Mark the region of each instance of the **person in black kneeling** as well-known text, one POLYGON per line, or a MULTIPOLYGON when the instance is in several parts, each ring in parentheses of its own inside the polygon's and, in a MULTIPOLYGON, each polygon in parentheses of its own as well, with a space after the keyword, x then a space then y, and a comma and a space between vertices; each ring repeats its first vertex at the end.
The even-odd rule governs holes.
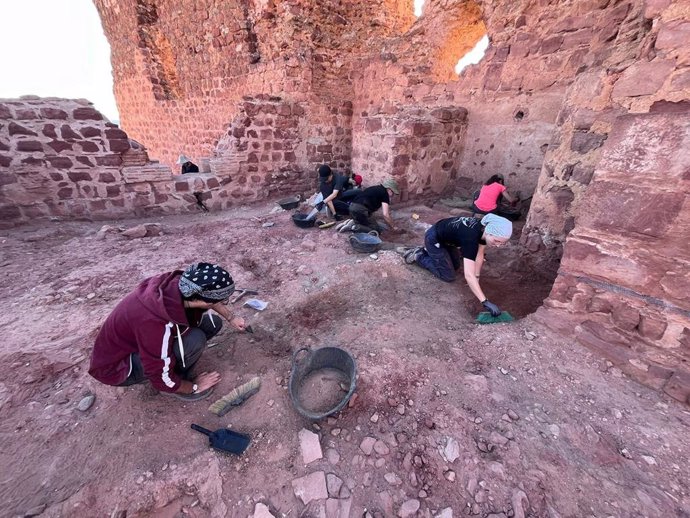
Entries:
POLYGON ((195 164, 188 158, 182 153, 177 160, 177 164, 182 166, 181 169, 181 174, 194 173, 198 173, 200 168, 195 164))
POLYGON ((484 307, 494 316, 498 316, 502 313, 499 307, 487 299, 479 284, 480 273, 484 262, 484 253, 486 246, 499 247, 508 242, 512 234, 512 222, 494 214, 487 214, 481 219, 469 217, 453 217, 440 220, 426 231, 424 245, 406 250, 403 255, 406 264, 415 264, 429 271, 444 282, 451 282, 455 280, 457 271, 462 264, 466 281, 470 289, 484 307))
MULTIPOLYGON (((320 182, 319 188, 320 192, 323 197, 323 202, 329 209, 332 216, 338 221, 342 215, 349 215, 349 204, 341 198, 349 188, 348 177, 333 172, 329 166, 324 164, 320 166, 318 170, 320 182)), ((320 204, 319 208, 323 207, 320 204)))
POLYGON ((394 179, 390 178, 384 181, 379 185, 369 187, 359 192, 354 198, 349 207, 349 213, 352 219, 340 228, 339 231, 344 231, 367 232, 371 230, 381 231, 385 228, 375 220, 372 214, 381 208, 383 217, 390 230, 395 231, 396 229, 390 214, 390 197, 394 194, 400 194, 397 182, 394 179))

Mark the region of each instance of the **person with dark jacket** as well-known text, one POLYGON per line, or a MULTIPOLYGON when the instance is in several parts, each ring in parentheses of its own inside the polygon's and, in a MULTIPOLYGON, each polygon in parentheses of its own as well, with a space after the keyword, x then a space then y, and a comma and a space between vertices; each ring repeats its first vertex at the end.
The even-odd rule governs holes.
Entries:
POLYGON ((206 347, 206 342, 222 329, 222 319, 208 310, 214 310, 238 330, 245 330, 245 321, 240 317, 235 317, 225 304, 234 291, 234 282, 229 273, 218 265, 203 262, 191 265, 186 270, 164 273, 146 279, 132 292, 119 302, 103 324, 97 336, 91 358, 89 374, 102 383, 115 386, 127 386, 144 382, 147 378, 157 390, 187 400, 202 399, 210 394, 213 386, 221 380, 218 372, 204 372, 195 377, 192 371, 206 347))
POLYGON ((200 168, 195 164, 188 158, 182 153, 177 160, 177 164, 182 166, 181 169, 181 174, 198 173, 200 168))
POLYGON ((334 218, 338 220, 340 216, 349 214, 349 203, 342 200, 343 194, 347 191, 350 186, 347 177, 333 172, 329 166, 324 164, 319 167, 318 172, 320 181, 319 190, 323 198, 323 202, 329 209, 334 218))
POLYGON ((400 194, 397 182, 394 179, 390 178, 383 181, 381 184, 369 187, 360 191, 353 199, 349 207, 349 213, 352 219, 346 222, 337 229, 341 232, 348 231, 363 232, 367 232, 371 230, 382 231, 384 227, 378 223, 372 214, 381 208, 383 217, 390 230, 395 232, 395 226, 390 214, 390 199, 393 194, 400 194))
POLYGON ((501 310, 497 305, 488 300, 480 287, 479 280, 484 258, 485 246, 500 247, 508 241, 512 234, 512 223, 505 218, 492 214, 487 214, 481 219, 469 217, 453 217, 440 220, 426 231, 425 236, 424 247, 417 247, 404 251, 404 259, 407 264, 416 264, 426 269, 445 282, 452 282, 456 277, 456 271, 460 266, 460 252, 461 252, 465 279, 472 292, 486 309, 494 316, 501 315, 501 310))

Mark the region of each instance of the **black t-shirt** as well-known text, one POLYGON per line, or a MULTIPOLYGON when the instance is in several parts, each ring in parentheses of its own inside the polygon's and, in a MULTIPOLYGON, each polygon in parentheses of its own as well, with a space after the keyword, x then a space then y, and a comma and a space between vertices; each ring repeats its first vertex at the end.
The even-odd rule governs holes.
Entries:
POLYGON ((340 195, 348 186, 347 179, 345 176, 338 174, 334 174, 332 182, 322 181, 320 183, 319 189, 324 199, 331 195, 334 190, 338 191, 340 195))
POLYGON ((479 245, 486 245, 486 242, 482 239, 482 235, 485 229, 481 224, 480 219, 469 217, 453 217, 438 221, 435 225, 437 237, 441 244, 459 247, 464 258, 476 261, 479 245))
POLYGON ((364 205, 368 209, 373 212, 381 208, 383 203, 390 204, 390 198, 387 189, 381 185, 378 185, 369 187, 360 192, 353 200, 353 203, 364 205))

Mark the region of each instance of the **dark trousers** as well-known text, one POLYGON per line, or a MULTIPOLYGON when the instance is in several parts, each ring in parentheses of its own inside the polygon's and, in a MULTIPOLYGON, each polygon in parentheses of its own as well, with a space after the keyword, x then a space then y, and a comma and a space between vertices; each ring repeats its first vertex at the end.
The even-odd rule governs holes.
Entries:
POLYGON ((425 249, 420 255, 417 260, 417 264, 426 269, 445 282, 451 282, 455 280, 456 276, 456 271, 460 268, 461 262, 461 257, 457 247, 451 246, 447 246, 439 242, 436 232, 436 227, 434 225, 425 232, 425 249))
POLYGON ((371 211, 363 205, 358 203, 351 203, 349 207, 349 213, 353 220, 364 227, 359 231, 366 232, 371 230, 382 231, 383 229, 373 216, 371 211))
MULTIPOLYGON (((216 314, 212 315, 208 312, 203 315, 199 327, 188 328, 186 332, 182 335, 182 340, 184 351, 184 364, 178 341, 176 336, 173 337, 173 353, 176 359, 174 371, 184 379, 188 379, 191 375, 192 370, 201 357, 206 347, 207 341, 218 333, 222 327, 222 318, 216 314)), ((144 382, 147 378, 144 373, 143 367, 139 353, 131 353, 130 358, 132 369, 126 380, 118 386, 128 386, 144 382)))

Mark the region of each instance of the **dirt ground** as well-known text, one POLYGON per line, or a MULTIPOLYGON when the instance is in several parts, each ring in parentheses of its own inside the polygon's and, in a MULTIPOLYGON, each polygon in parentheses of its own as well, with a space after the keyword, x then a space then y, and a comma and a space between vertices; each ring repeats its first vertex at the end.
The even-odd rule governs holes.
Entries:
MULTIPOLYGON (((550 278, 518 268, 516 239, 500 250, 490 250, 481 283, 490 298, 520 319, 514 323, 479 326, 473 320, 481 309, 462 279, 445 284, 415 266, 406 266, 394 251, 380 251, 376 259, 352 251, 345 236, 329 230, 295 228, 286 212, 269 214, 272 204, 223 212, 108 223, 129 228, 142 223, 160 223, 162 235, 131 239, 116 233, 97 234, 104 223, 55 222, 0 232, 2 364, 6 374, 0 382, 0 516, 90 517, 245 517, 253 515, 258 502, 265 504, 275 516, 380 516, 436 516, 529 517, 690 517, 690 413, 686 407, 636 383, 567 337, 552 334, 531 316, 550 291, 550 278), (90 351, 97 330, 113 306, 143 278, 200 260, 220 263, 232 273, 238 287, 254 288, 269 305, 265 311, 237 308, 255 330, 253 335, 224 329, 201 359, 201 369, 222 372, 218 396, 257 375, 263 380, 258 394, 220 419, 207 410, 212 400, 190 404, 157 394, 148 384, 125 388, 103 386, 87 375, 90 351), (337 344, 357 357, 357 398, 337 416, 312 424, 293 409, 286 389, 293 350, 337 344), (315 472, 338 475, 348 490, 336 501, 314 500, 306 506, 294 494, 292 481, 315 472), (189 429, 192 422, 212 429, 228 427, 252 436, 250 448, 239 458, 210 451, 205 437, 189 429), (303 427, 318 433, 324 457, 304 466, 298 434, 303 427), (87 394, 95 394, 95 404, 83 412, 76 407, 87 394), (360 447, 367 436, 378 441, 375 451, 360 447)), ((393 210, 405 232, 398 242, 421 243, 424 225, 449 214, 439 206, 393 210)))

